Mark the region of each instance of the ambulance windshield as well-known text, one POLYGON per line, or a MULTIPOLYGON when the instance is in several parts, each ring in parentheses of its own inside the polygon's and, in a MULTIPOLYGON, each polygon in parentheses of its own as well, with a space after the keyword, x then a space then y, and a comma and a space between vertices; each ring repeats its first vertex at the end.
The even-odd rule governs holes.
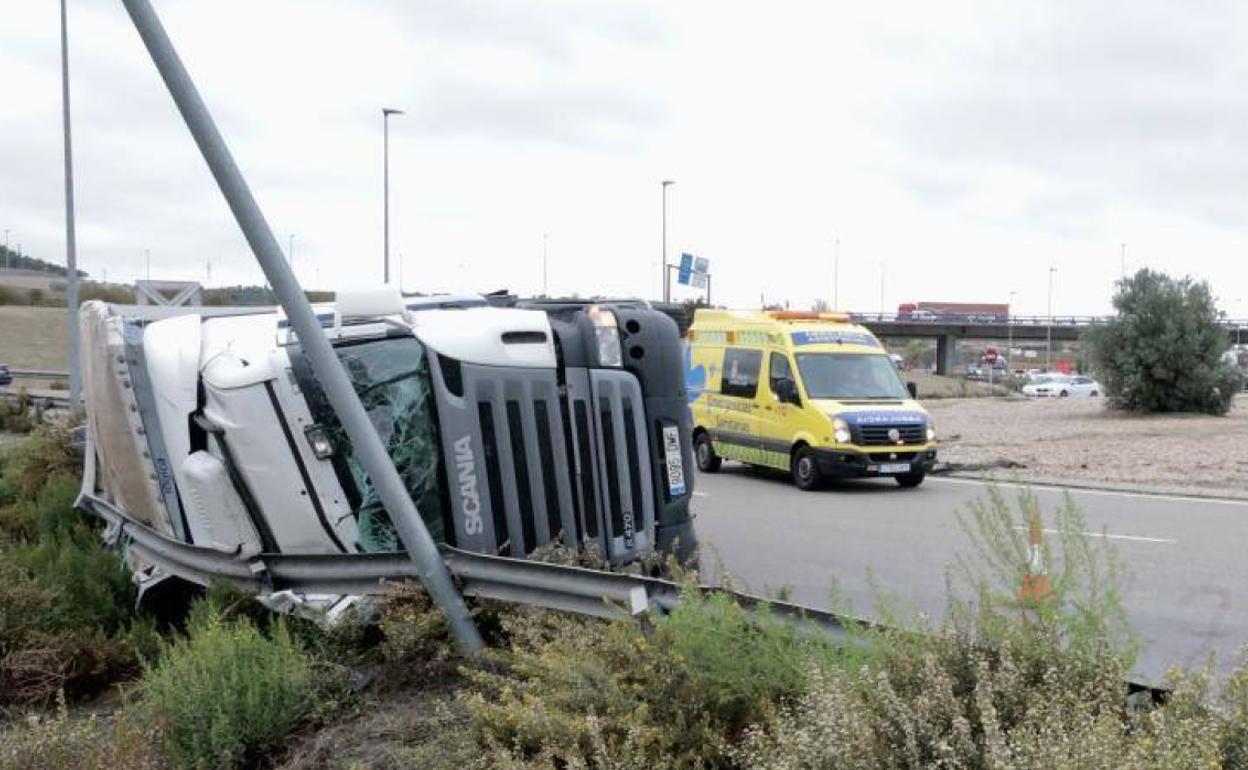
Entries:
POLYGON ((797 365, 808 397, 815 399, 908 399, 909 395, 893 363, 888 356, 867 354, 806 353, 796 355, 797 365))

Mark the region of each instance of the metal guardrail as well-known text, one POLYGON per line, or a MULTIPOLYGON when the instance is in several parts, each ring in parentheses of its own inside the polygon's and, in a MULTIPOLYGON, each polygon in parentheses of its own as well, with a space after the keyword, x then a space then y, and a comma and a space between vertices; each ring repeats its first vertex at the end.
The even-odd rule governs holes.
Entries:
POLYGON ((69 373, 66 371, 10 368, 9 373, 15 379, 65 380, 69 380, 69 373))
MULTIPOLYGON (((269 593, 287 590, 303 594, 375 595, 383 592, 388 582, 420 580, 419 572, 407 554, 264 554, 248 557, 233 552, 192 545, 168 537, 130 519, 108 502, 84 492, 76 503, 78 508, 102 519, 107 524, 106 540, 122 544, 143 562, 156 565, 164 572, 203 586, 220 579, 252 593, 269 593)), ((655 578, 497 556, 481 555, 443 546, 439 549, 450 573, 460 581, 464 595, 547 608, 602 618, 639 615, 644 612, 668 613, 680 604, 682 587, 674 582, 655 578)), ((871 628, 869 621, 710 586, 699 586, 700 592, 729 594, 743 606, 752 610, 765 603, 772 615, 794 625, 818 630, 845 641, 848 627, 871 628)))
POLYGON ((24 397, 29 399, 36 408, 70 408, 71 400, 67 391, 62 395, 48 395, 44 392, 34 393, 27 393, 20 390, 10 390, 0 389, 0 399, 13 401, 17 401, 24 397))
MULTIPOLYGON (((122 543, 142 559, 173 575, 203 585, 223 579, 246 591, 262 593, 286 590, 306 594, 337 595, 374 595, 383 592, 388 582, 420 580, 415 564, 404 554, 346 554, 300 555, 272 554, 245 557, 237 553, 190 545, 167 537, 132 520, 106 501, 85 493, 78 498, 77 507, 102 519, 107 525, 106 540, 122 543)), ((440 550, 449 572, 459 581, 464 595, 557 610, 607 619, 651 613, 668 614, 680 605, 685 587, 663 579, 505 557, 476 554, 441 545, 440 550)), ((766 606, 769 615, 802 630, 824 633, 840 644, 870 644, 870 638, 861 632, 889 630, 868 620, 702 584, 694 589, 706 595, 723 593, 751 612, 766 606)), ((1167 691, 1151 685, 1128 680, 1124 683, 1129 694, 1161 702, 1167 691)))

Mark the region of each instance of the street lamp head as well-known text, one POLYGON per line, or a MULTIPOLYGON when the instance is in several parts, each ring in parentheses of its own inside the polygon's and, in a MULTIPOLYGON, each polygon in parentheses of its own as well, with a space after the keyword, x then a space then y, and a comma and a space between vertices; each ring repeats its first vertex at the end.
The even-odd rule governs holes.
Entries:
POLYGON ((664 187, 675 184, 675 180, 663 180, 660 184, 664 187))
POLYGON ((406 114, 402 110, 391 108, 382 108, 383 116, 396 115, 401 115, 406 114))

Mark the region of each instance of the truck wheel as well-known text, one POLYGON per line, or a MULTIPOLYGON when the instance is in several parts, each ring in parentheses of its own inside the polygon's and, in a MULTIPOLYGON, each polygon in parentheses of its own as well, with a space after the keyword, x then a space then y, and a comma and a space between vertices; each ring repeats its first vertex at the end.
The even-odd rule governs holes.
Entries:
POLYGON ((899 486, 903 488, 912 488, 917 487, 924 481, 926 473, 922 472, 911 472, 894 477, 899 486))
POLYGON ((715 473, 720 470, 722 459, 715 454, 709 434, 702 432, 697 435, 695 442, 695 456, 698 469, 703 472, 710 473, 715 473))
POLYGON ((793 453, 791 459, 791 475, 796 486, 800 489, 807 491, 818 489, 821 485, 822 480, 814 450, 807 446, 802 446, 793 453))

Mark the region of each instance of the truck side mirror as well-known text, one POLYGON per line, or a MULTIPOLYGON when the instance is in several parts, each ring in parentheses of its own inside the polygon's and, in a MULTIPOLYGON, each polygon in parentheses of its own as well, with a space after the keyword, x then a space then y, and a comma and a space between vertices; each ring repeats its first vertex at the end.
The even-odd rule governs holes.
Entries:
POLYGON ((916 382, 911 381, 906 383, 906 388, 912 400, 918 398, 918 390, 916 382))

